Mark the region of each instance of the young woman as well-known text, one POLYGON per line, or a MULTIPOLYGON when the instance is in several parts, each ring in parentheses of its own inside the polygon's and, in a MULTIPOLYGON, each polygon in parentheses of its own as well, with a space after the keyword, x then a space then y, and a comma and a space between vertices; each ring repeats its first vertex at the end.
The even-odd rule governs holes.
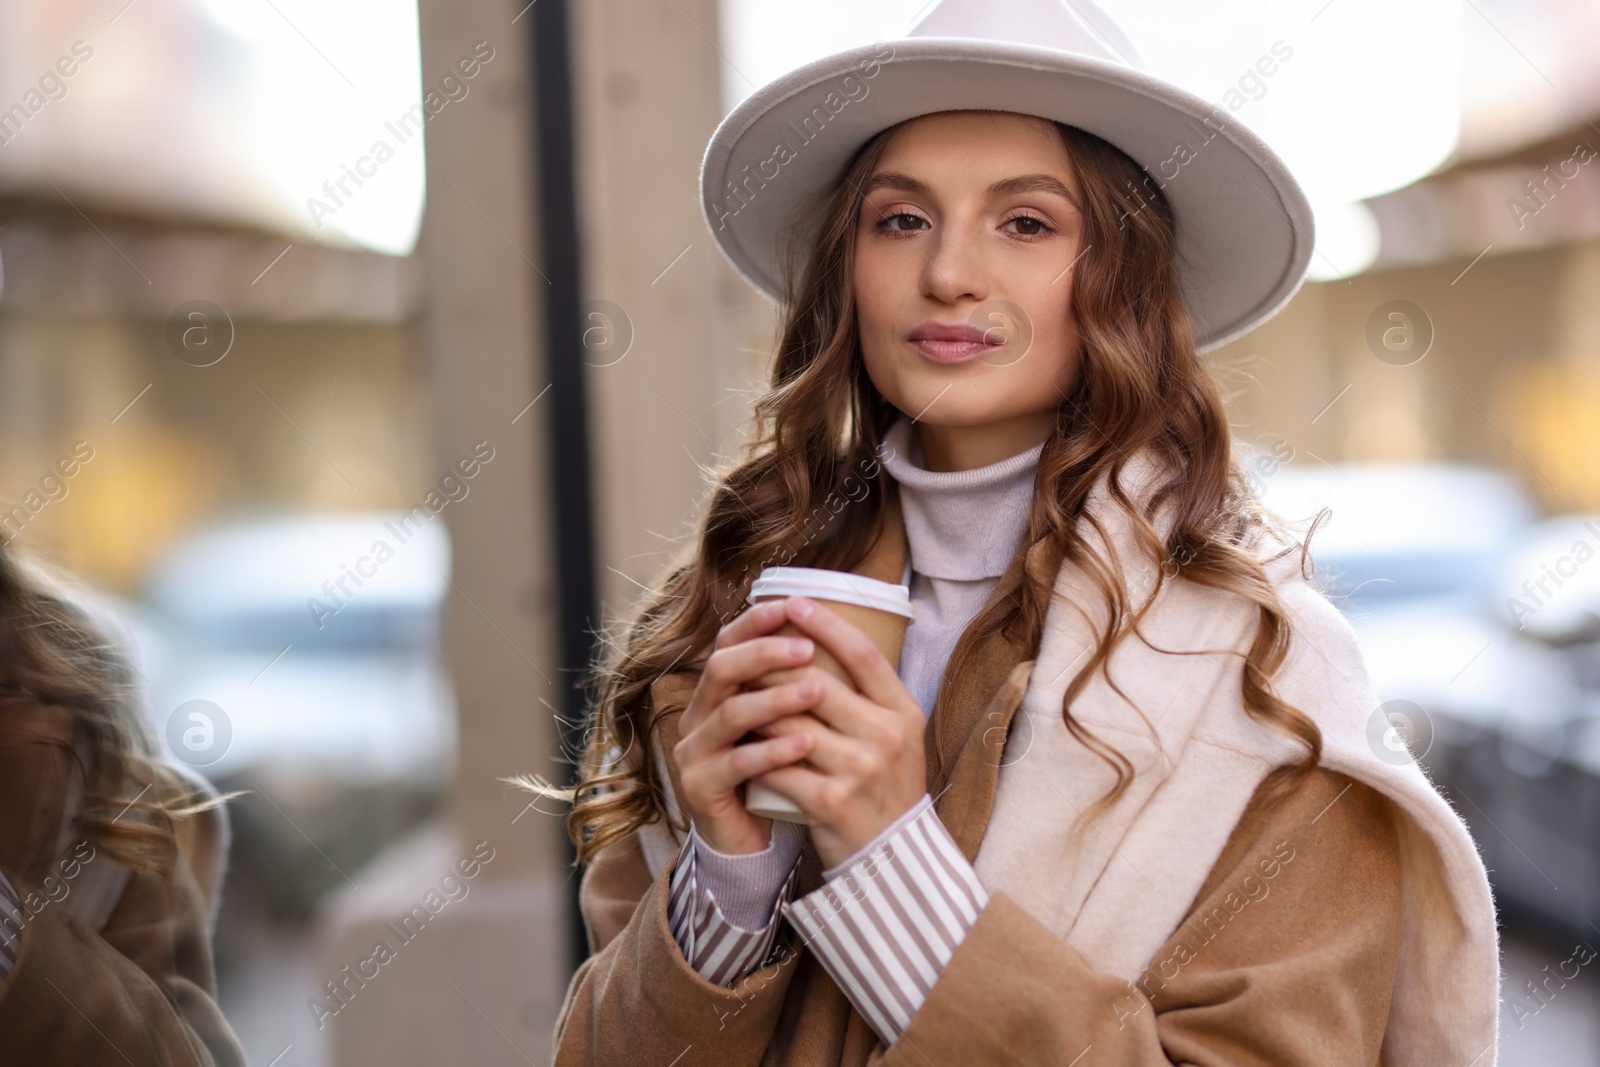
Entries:
POLYGON ((718 128, 701 177, 708 219, 722 247, 786 312, 769 390, 757 403, 755 444, 713 491, 697 540, 643 606, 609 663, 571 817, 592 955, 573 978, 553 1042, 556 1064, 1490 1064, 1495 1057, 1498 951, 1487 877, 1463 825, 1408 755, 1372 740, 1379 712, 1348 625, 1306 579, 1303 547, 1259 508, 1232 450, 1224 405, 1197 352, 1264 320, 1296 289, 1309 256, 1309 214, 1297 187, 1265 145, 1194 98, 1142 72, 1115 26, 1086 4, 945 0, 907 40, 824 59, 755 94, 718 128), (764 566, 824 566, 909 584, 915 613, 898 666, 827 606, 800 596, 745 607, 750 582, 764 566), (744 810, 750 782, 792 798, 809 825, 767 821, 744 810), (851 687, 811 664, 820 647, 849 668, 851 687))
POLYGON ((128 663, 104 634, 46 575, 0 547, 0 1047, 6 1064, 157 1065, 164 1067, 243 1067, 244 1053, 217 1004, 210 940, 228 844, 228 825, 220 799, 209 784, 155 758, 138 715, 128 663))

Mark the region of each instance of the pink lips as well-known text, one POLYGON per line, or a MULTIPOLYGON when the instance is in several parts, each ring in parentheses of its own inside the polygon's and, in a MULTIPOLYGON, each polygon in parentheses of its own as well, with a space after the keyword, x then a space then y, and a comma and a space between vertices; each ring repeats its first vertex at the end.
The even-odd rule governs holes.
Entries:
POLYGON ((951 324, 928 322, 916 328, 907 339, 932 361, 943 363, 955 363, 964 362, 998 348, 1001 344, 986 338, 985 332, 965 323, 951 324))

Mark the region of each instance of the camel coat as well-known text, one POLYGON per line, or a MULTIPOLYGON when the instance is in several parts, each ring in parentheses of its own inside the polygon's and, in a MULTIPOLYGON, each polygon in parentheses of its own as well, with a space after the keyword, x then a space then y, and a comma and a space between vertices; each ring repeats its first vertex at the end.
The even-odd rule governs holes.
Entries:
MULTIPOLYGON (((210 940, 229 838, 225 810, 216 808, 177 822, 179 858, 171 876, 164 878, 128 871, 72 833, 70 816, 82 787, 82 770, 70 710, 20 697, 0 698, 0 868, 33 914, 24 924, 17 964, 0 985, 0 1063, 22 1067, 62 1064, 94 1067, 244 1067, 244 1053, 217 1004, 210 940)), ((210 790, 198 777, 187 775, 199 787, 210 790)))
MULTIPOLYGON (((993 896, 895 1044, 885 1048, 792 931, 764 967, 727 989, 702 980, 686 963, 667 926, 667 889, 683 832, 676 767, 668 759, 699 666, 657 679, 650 696, 663 728, 655 758, 671 785, 667 817, 606 848, 584 872, 580 896, 593 954, 573 976, 552 1043, 557 1066, 648 1064, 786 1067, 1015 1064, 1394 1065, 1495 1062, 1498 949, 1486 874, 1463 824, 1412 762, 1400 768, 1376 754, 1365 734, 1375 705, 1348 622, 1299 575, 1298 552, 1268 567, 1297 636, 1274 689, 1319 724, 1326 746, 1319 768, 1288 800, 1268 808, 1258 790, 1266 773, 1302 751, 1243 712, 1237 666, 1253 635, 1254 611, 1239 598, 1180 579, 1167 582, 1141 629, 1155 649, 1132 637, 1121 643, 1109 666, 1127 701, 1099 674, 1073 704, 1074 713, 1131 759, 1138 773, 1127 795, 1096 822, 1076 858, 1062 846, 1073 816, 1107 789, 1107 770, 1061 724, 1061 696, 1098 622, 1092 584, 1045 544, 1020 549, 1009 566, 1056 590, 1039 649, 1016 648, 1000 635, 984 638, 971 672, 944 680, 925 734, 927 776, 938 814, 993 896)), ((1137 605, 1155 576, 1100 484, 1088 502, 1117 558, 1137 605)), ((880 538, 859 572, 896 581, 907 550, 897 508, 888 506, 880 538)), ((1137 456, 1124 483, 1137 504, 1155 481, 1154 462, 1137 456)), ((821 863, 808 840, 796 895, 821 885, 821 863)))

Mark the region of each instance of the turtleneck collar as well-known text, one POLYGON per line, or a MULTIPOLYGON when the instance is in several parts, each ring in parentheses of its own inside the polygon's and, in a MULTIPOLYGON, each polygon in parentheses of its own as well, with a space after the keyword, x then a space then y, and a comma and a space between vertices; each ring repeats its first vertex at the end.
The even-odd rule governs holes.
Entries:
POLYGON ((969 580, 998 578, 1012 559, 1027 529, 1036 469, 1043 443, 993 464, 962 471, 938 472, 927 470, 910 419, 902 414, 886 432, 883 465, 898 482, 912 570, 930 578, 969 580))

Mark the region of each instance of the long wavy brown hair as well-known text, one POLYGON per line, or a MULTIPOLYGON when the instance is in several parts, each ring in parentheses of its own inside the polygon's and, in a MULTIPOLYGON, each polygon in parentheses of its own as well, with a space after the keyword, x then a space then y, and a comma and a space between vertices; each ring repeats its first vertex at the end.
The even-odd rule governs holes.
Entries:
MULTIPOLYGON (((1177 281, 1174 220, 1169 206, 1135 162, 1104 139, 1057 123, 1081 189, 1085 249, 1074 273, 1072 299, 1081 350, 1078 374, 1040 454, 1025 546, 1047 538, 1086 570, 1103 596, 1110 624, 1064 694, 1062 714, 1069 731, 1115 770, 1116 782, 1079 820, 1079 832, 1126 791, 1134 775, 1131 761, 1073 717, 1072 703, 1154 599, 1132 613, 1124 577, 1086 542, 1080 526, 1090 489, 1105 476, 1115 504, 1127 511, 1150 559, 1164 562, 1155 587, 1175 576, 1237 594, 1255 605, 1259 622, 1241 671, 1243 700, 1249 715, 1304 742, 1304 758, 1274 770, 1265 786, 1268 803, 1290 793, 1321 759, 1321 733, 1308 716, 1275 696, 1269 679, 1288 653, 1289 624, 1255 547, 1277 519, 1260 506, 1234 453, 1224 402, 1210 372, 1196 354, 1191 324, 1177 281), (1145 515, 1138 512, 1118 480, 1127 458, 1147 448, 1163 461, 1167 480, 1156 486, 1145 515), (1170 506, 1175 523, 1165 545, 1148 516, 1170 506)), ((764 565, 785 564, 850 569, 869 550, 892 479, 872 479, 874 489, 847 508, 833 508, 849 478, 873 470, 884 434, 899 414, 871 384, 860 352, 851 278, 862 191, 895 127, 868 141, 810 215, 790 247, 786 309, 768 386, 754 403, 753 430, 741 456, 717 476, 692 543, 684 547, 589 675, 594 704, 573 788, 558 789, 532 775, 517 779, 520 785, 573 803, 566 824, 580 863, 665 813, 662 782, 649 752, 659 743, 649 686, 667 671, 699 672, 721 625, 742 608, 751 581, 764 565)), ((968 627, 1038 648, 1050 592, 1012 571, 968 627)), ((978 642, 964 641, 946 668, 946 677, 960 675, 978 642)))
POLYGON ((73 833, 130 870, 166 877, 173 869, 178 851, 175 823, 239 794, 208 798, 190 787, 189 783, 157 756, 139 711, 136 685, 127 656, 40 565, 14 556, 10 547, 0 543, 0 701, 33 701, 65 707, 71 714, 83 791, 72 821, 73 833))

